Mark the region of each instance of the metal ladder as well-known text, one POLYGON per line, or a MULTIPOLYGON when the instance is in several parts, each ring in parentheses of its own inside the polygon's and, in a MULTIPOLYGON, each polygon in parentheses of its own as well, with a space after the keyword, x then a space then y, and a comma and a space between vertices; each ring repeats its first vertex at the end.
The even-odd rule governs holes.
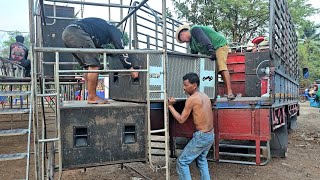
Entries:
POLYGON ((150 57, 148 53, 147 58, 147 63, 148 67, 147 80, 148 83, 147 88, 147 93, 148 125, 148 157, 150 165, 150 166, 154 171, 158 171, 164 169, 166 170, 166 180, 170 180, 170 175, 169 142, 169 125, 168 112, 167 103, 166 80, 166 66, 167 54, 163 52, 162 59, 162 63, 163 67, 162 72, 158 73, 163 75, 163 90, 153 91, 155 90, 150 90, 150 69, 149 65, 150 57), (164 117, 164 129, 151 130, 150 105, 150 97, 152 93, 159 93, 163 94, 164 117), (165 165, 163 166, 159 165, 155 165, 154 162, 153 157, 155 156, 165 156, 165 165), (164 133, 164 137, 162 136, 155 136, 152 134, 156 134, 157 133, 164 133), (163 151, 164 149, 164 155, 162 151, 162 153, 154 153, 153 150, 163 151))
MULTIPOLYGON (((26 159, 26 168, 25 179, 29 179, 30 157, 30 148, 31 134, 32 114, 32 106, 28 104, 29 107, 23 109, 21 105, 20 107, 22 108, 11 108, 13 107, 0 109, 0 115, 17 115, 28 114, 29 112, 28 121, 28 127, 24 129, 6 129, 0 130, 0 136, 3 137, 9 137, 22 136, 26 135, 27 137, 26 148, 26 152, 19 153, 5 154, 0 154, 0 161, 6 161, 15 160, 26 159)), ((31 92, 29 91, 2 91, 1 93, 0 91, 0 96, 5 96, 9 97, 16 96, 27 96, 31 97, 31 92)), ((30 99, 30 102, 32 102, 32 99, 30 99)))
MULTIPOLYGON (((59 65, 56 65, 54 71, 54 75, 53 86, 49 85, 42 74, 40 80, 41 82, 39 90, 38 88, 38 84, 35 85, 35 89, 38 89, 35 92, 36 100, 36 104, 39 104, 39 101, 44 107, 44 102, 49 103, 49 106, 52 110, 50 117, 55 119, 56 133, 53 137, 49 138, 47 135, 46 122, 46 118, 49 118, 47 114, 47 110, 43 107, 41 111, 42 117, 37 117, 35 121, 35 126, 37 126, 37 130, 35 130, 35 137, 34 135, 35 143, 35 154, 36 169, 35 167, 36 179, 54 179, 54 175, 55 169, 58 169, 58 179, 61 179, 62 175, 62 162, 61 153, 60 128, 60 116, 59 112, 60 106, 60 97, 59 74, 59 65), (54 159, 56 153, 58 153, 59 160, 57 166, 55 166, 55 157, 54 159), (49 101, 44 98, 49 98, 49 101), (55 89, 49 89, 53 87, 55 89), (51 100, 53 104, 51 106, 51 100), (48 148, 48 144, 51 146, 48 148)), ((56 52, 56 64, 59 64, 59 54, 60 53, 56 52)), ((35 114, 40 114, 40 110, 38 108, 35 110, 35 114)))

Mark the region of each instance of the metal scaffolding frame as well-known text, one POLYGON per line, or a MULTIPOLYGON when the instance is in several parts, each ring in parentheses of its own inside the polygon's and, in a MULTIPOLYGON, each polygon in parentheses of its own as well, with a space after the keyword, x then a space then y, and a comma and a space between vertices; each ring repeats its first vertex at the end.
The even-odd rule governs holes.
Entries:
MULTIPOLYGON (((52 171, 57 168, 59 173, 59 180, 62 176, 62 163, 60 121, 60 112, 59 112, 61 103, 60 96, 60 78, 65 73, 75 72, 79 73, 98 72, 130 72, 134 71, 147 73, 147 87, 148 129, 148 139, 149 161, 152 168, 156 168, 151 159, 151 155, 150 151, 151 147, 151 134, 155 133, 164 132, 165 136, 165 164, 164 168, 166 169, 166 180, 170 179, 169 148, 169 125, 168 112, 166 100, 167 100, 166 64, 168 59, 167 52, 167 36, 162 36, 162 50, 121 50, 99 49, 88 49, 66 48, 50 48, 40 47, 43 45, 37 43, 36 38, 41 35, 36 35, 36 19, 38 15, 35 10, 38 5, 38 0, 29 0, 29 24, 30 40, 31 72, 38 72, 36 73, 32 73, 31 78, 32 85, 31 86, 32 94, 31 94, 33 114, 32 113, 33 121, 34 147, 35 179, 49 179, 53 177, 52 171), (59 54, 60 52, 78 53, 76 52, 99 53, 103 54, 104 69, 95 71, 83 70, 60 70, 59 54), (147 54, 147 69, 133 70, 106 70, 107 53, 143 53, 147 54), (54 73, 54 82, 56 92, 51 93, 47 93, 42 89, 40 93, 38 80, 42 78, 43 72, 41 67, 39 72, 37 71, 42 64, 40 57, 43 52, 51 52, 55 53, 54 73), (48 138, 45 137, 44 120, 39 114, 41 110, 38 108, 39 101, 48 96, 55 97, 55 107, 56 137, 48 138), (149 54, 162 54, 162 62, 164 65, 162 70, 164 90, 162 91, 150 91, 149 86, 149 54), (155 130, 151 131, 150 114, 150 93, 162 93, 164 98, 164 129, 155 130), (53 158, 50 159, 54 161, 54 157, 57 145, 58 160, 59 162, 57 167, 53 164, 48 162, 47 168, 45 158, 47 151, 47 144, 50 144, 53 150, 53 158)), ((117 25, 119 26, 127 18, 147 2, 147 0, 144 0, 136 6, 127 6, 122 4, 115 4, 93 3, 79 1, 47 0, 45 1, 52 2, 100 6, 126 8, 130 8, 131 12, 117 25)), ((166 10, 166 0, 162 0, 162 27, 166 27, 167 23, 166 10)), ((41 16, 42 22, 46 18, 43 9, 43 0, 39 0, 41 12, 41 16)), ((167 28, 162 28, 162 34, 167 34, 167 28)), ((64 19, 57 17, 48 17, 54 19, 64 19)))

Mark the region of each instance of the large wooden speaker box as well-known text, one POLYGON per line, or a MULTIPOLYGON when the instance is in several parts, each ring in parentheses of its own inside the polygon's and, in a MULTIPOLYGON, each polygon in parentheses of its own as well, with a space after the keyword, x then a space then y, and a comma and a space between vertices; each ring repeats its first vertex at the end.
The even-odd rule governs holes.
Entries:
POLYGON ((147 138, 147 113, 146 104, 142 104, 114 101, 109 104, 97 105, 91 105, 86 103, 86 101, 71 101, 67 102, 64 101, 60 111, 61 115, 61 131, 63 158, 63 169, 69 168, 86 167, 98 165, 122 163, 126 162, 145 161, 147 160, 146 146, 147 138))
MULTIPOLYGON (((183 90, 183 76, 188 73, 193 72, 197 73, 199 75, 200 81, 199 91, 207 94, 211 100, 215 98, 215 61, 211 61, 210 59, 200 58, 196 56, 191 56, 186 54, 168 53, 167 65, 166 69, 167 77, 167 89, 168 95, 176 98, 177 99, 186 99, 187 97, 183 90)), ((119 73, 115 72, 110 74, 110 98, 116 100, 139 102, 146 102, 147 78, 145 73, 140 73, 139 79, 134 79, 130 77, 128 73, 119 73)), ((159 91, 164 90, 163 77, 163 68, 164 64, 162 60, 162 54, 150 54, 149 64, 150 72, 149 76, 150 78, 150 82, 149 87, 151 91, 159 91)), ((147 53, 143 54, 134 54, 131 56, 135 59, 133 62, 133 66, 138 66, 145 70, 147 66, 147 53)), ((124 69, 118 57, 114 56, 109 59, 110 69, 114 70, 119 69, 124 69)), ((159 93, 151 93, 150 97, 151 101, 163 101, 163 94, 159 93)))
MULTIPOLYGON (((69 19, 55 19, 57 20, 46 18, 46 25, 42 25, 42 41, 44 47, 59 47, 66 48, 62 39, 62 33, 65 28, 75 20, 69 19)), ((69 64, 61 64, 60 67, 61 70, 74 70, 74 65, 70 63, 73 62, 75 62, 71 53, 59 53, 59 62, 70 62, 69 64)), ((55 6, 56 16, 59 17, 74 18, 74 7, 59 6, 55 6)), ((53 64, 44 64, 43 70, 45 77, 52 78, 54 74, 54 68, 53 64)), ((43 62, 55 62, 55 53, 43 53, 43 62)), ((45 15, 48 16, 54 16, 54 5, 44 5, 45 15)), ((73 73, 68 73, 71 74, 73 73)))

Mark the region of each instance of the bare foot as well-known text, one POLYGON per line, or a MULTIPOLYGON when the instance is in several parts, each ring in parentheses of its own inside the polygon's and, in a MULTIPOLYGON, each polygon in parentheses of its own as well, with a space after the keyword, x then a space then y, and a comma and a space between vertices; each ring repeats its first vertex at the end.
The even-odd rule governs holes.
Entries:
POLYGON ((108 104, 110 103, 106 100, 104 99, 100 99, 96 101, 89 101, 86 103, 91 104, 108 104))
POLYGON ((90 104, 108 104, 109 103, 106 99, 102 99, 98 96, 94 96, 96 97, 90 98, 88 97, 87 103, 90 104))

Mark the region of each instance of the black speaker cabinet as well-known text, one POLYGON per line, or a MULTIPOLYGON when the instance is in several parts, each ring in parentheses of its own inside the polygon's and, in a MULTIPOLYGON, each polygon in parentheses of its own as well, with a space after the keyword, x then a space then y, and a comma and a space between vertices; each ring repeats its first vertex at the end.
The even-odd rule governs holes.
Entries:
POLYGON ((109 104, 99 105, 90 105, 85 102, 87 101, 69 101, 63 103, 60 111, 61 115, 61 131, 63 158, 63 169, 86 167, 101 165, 123 163, 127 162, 146 161, 147 157, 146 145, 147 141, 147 115, 146 104, 142 104, 114 101, 109 104))
POLYGON ((270 60, 270 52, 268 51, 266 52, 256 52, 250 53, 252 52, 245 53, 245 74, 248 75, 256 75, 256 69, 261 62, 265 60, 270 60))
MULTIPOLYGON (((124 101, 139 102, 145 102, 146 100, 146 73, 139 73, 139 77, 140 78, 136 79, 131 78, 130 73, 120 73, 116 72, 114 73, 110 73, 109 85, 109 95, 111 99, 124 101)), ((141 66, 141 68, 145 69, 146 67, 146 61, 147 57, 146 54, 132 54, 130 58, 134 58, 134 62, 135 62, 133 66, 141 66)), ((119 59, 119 56, 110 56, 109 63, 110 69, 124 69, 119 59)))
POLYGON ((265 61, 266 60, 270 60, 270 55, 269 51, 265 52, 261 52, 245 53, 245 72, 246 82, 245 91, 247 96, 252 97, 258 97, 262 95, 261 92, 261 81, 257 76, 257 68, 261 62, 265 61))
MULTIPOLYGON (((207 94, 211 100, 213 99, 215 94, 215 62, 208 59, 192 56, 185 54, 180 54, 169 52, 166 65, 167 81, 167 89, 168 95, 180 99, 186 99, 187 97, 183 90, 183 76, 188 73, 193 72, 197 73, 199 75, 200 81, 199 91, 207 94)), ((115 72, 110 74, 110 98, 116 100, 139 102, 146 102, 147 77, 145 72, 139 74, 139 79, 132 79, 128 73, 119 73, 115 72)), ((149 57, 150 79, 150 83, 149 85, 150 91, 164 91, 163 77, 163 68, 164 64, 162 61, 162 54, 150 54, 149 57)), ((145 70, 147 66, 147 53, 141 54, 135 53, 137 54, 131 54, 134 60, 133 66, 136 67, 138 66, 145 70)), ((109 63, 110 69, 116 70, 119 69, 124 69, 117 56, 109 58, 109 63)), ((150 93, 150 99, 155 102, 159 101, 163 101, 163 93, 150 93)))
MULTIPOLYGON (((55 21, 52 19, 46 18, 46 25, 42 24, 43 38, 43 46, 46 47, 61 47, 65 48, 64 41, 63 43, 62 37, 62 33, 65 28, 72 22, 75 20, 65 19, 56 19, 55 21)), ((56 6, 56 16, 58 17, 62 17, 73 18, 74 16, 74 8, 72 7, 60 6, 56 6)), ((51 78, 49 77, 53 77, 54 73, 54 66, 51 64, 45 64, 44 67, 43 71, 45 76, 51 78)), ((61 53, 60 52, 59 57, 60 62, 75 62, 71 53, 61 53)), ((46 62, 55 62, 55 54, 53 53, 44 53, 43 57, 43 61, 46 62)), ((45 16, 54 16, 54 6, 45 4, 44 7, 45 12, 45 16)), ((61 70, 70 70, 74 69, 74 65, 70 64, 64 64, 59 66, 61 70)), ((73 73, 68 73, 71 74, 73 73)))

